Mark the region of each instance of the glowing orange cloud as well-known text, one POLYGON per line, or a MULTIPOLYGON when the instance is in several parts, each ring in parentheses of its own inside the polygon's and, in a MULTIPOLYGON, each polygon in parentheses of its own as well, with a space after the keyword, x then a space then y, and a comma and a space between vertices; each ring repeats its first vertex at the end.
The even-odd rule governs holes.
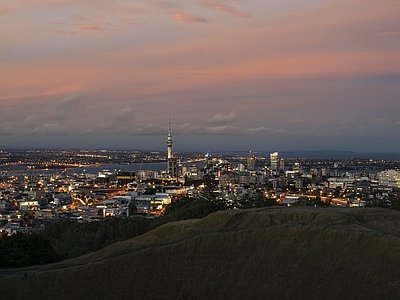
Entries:
POLYGON ((82 30, 103 30, 105 29, 105 25, 104 25, 100 22, 98 21, 92 24, 80 24, 76 25, 76 28, 82 30))
POLYGON ((178 21, 193 22, 199 22, 203 23, 207 22, 207 20, 201 17, 196 16, 191 14, 177 13, 175 15, 174 13, 173 19, 178 21))

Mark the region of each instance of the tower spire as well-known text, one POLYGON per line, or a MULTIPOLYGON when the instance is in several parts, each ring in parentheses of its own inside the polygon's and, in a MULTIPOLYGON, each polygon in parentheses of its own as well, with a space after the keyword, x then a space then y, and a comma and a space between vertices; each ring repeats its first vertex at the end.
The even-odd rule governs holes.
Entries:
POLYGON ((168 159, 172 158, 173 157, 172 150, 172 146, 173 140, 172 142, 171 127, 171 119, 169 115, 168 131, 167 144, 167 149, 168 159))
POLYGON ((167 143, 167 161, 168 159, 167 166, 167 173, 171 175, 171 176, 175 176, 176 174, 175 169, 175 161, 173 157, 172 146, 173 140, 172 142, 171 127, 171 119, 169 115, 168 130, 168 135, 166 143, 167 143))
POLYGON ((171 135, 171 119, 169 115, 169 121, 168 125, 169 123, 168 130, 168 136, 170 139, 171 135))

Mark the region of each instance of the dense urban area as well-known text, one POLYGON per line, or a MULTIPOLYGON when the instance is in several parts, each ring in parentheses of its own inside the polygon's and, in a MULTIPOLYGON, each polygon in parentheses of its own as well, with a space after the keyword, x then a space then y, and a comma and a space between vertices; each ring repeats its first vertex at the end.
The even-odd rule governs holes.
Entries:
MULTIPOLYGON (((10 252, 3 253, 0 267, 19 267, 54 261, 96 250, 108 244, 138 235, 166 222, 183 219, 203 217, 214 211, 226 209, 243 209, 273 206, 333 206, 361 208, 368 207, 400 208, 399 194, 400 180, 399 161, 352 158, 341 159, 297 158, 281 158, 279 152, 265 153, 250 152, 230 153, 172 153, 172 141, 169 136, 167 152, 140 151, 92 150, 0 150, 0 228, 2 252, 7 251, 6 242, 16 244, 11 239, 32 239, 29 243, 38 243, 57 248, 57 255, 46 254, 47 260, 41 261, 20 258, 14 251, 10 258, 10 252), (83 230, 89 230, 78 241, 72 242, 68 234, 75 235, 83 230), (101 228, 109 231, 114 228, 112 233, 95 235, 101 228), (96 241, 90 240, 90 233, 96 241)), ((47 252, 38 246, 40 250, 42 254, 47 252)))

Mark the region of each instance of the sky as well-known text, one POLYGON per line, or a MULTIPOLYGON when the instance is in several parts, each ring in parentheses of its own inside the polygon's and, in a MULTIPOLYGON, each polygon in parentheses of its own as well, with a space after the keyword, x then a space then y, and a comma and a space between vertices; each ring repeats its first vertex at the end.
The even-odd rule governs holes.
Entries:
POLYGON ((137 0, 0 0, 0 148, 121 149, 165 150, 170 116, 174 151, 251 150, 255 151, 324 150, 329 149, 368 152, 400 152, 400 0, 232 0, 223 1, 201 0, 169 1, 137 0))

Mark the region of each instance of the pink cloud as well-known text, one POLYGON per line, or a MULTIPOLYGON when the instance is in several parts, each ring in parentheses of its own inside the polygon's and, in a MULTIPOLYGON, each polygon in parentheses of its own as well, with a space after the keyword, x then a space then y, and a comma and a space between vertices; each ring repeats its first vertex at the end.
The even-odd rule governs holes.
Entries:
POLYGON ((131 19, 126 19, 122 20, 124 25, 133 25, 137 26, 142 24, 139 22, 134 21, 131 19))
POLYGON ((228 13, 236 17, 249 18, 252 16, 248 13, 242 12, 233 7, 229 5, 225 5, 219 4, 218 5, 214 5, 210 7, 212 10, 216 11, 220 11, 228 13))
POLYGON ((106 26, 107 25, 103 25, 101 22, 97 21, 92 24, 80 24, 76 25, 76 28, 82 30, 104 30, 106 26))
POLYGON ((75 31, 71 30, 61 29, 57 30, 53 30, 54 33, 63 35, 66 34, 75 34, 75 31))
MULTIPOLYGON (((214 115, 219 111, 228 113, 233 110, 240 112, 240 121, 245 122, 252 111, 251 122, 256 119, 253 113, 260 114, 264 111, 274 114, 274 109, 285 104, 290 105, 290 101, 282 101, 280 94, 293 91, 291 86, 267 85, 280 79, 294 78, 298 79, 311 78, 346 78, 398 72, 400 65, 398 48, 387 45, 385 49, 375 42, 387 39, 374 35, 368 40, 365 36, 380 32, 396 32, 389 24, 370 31, 369 18, 354 15, 364 26, 352 25, 352 19, 344 12, 346 18, 340 21, 341 13, 322 10, 323 18, 318 14, 309 15, 303 12, 295 12, 288 18, 275 18, 276 22, 259 19, 254 27, 256 12, 253 19, 244 22, 240 19, 230 18, 235 30, 225 24, 212 23, 205 25, 213 30, 202 31, 204 26, 185 26, 185 31, 197 27, 195 32, 177 33, 175 24, 174 31, 169 31, 168 39, 157 39, 157 34, 165 34, 149 26, 146 20, 140 28, 125 28, 121 37, 125 41, 121 44, 104 42, 104 47, 90 44, 92 36, 52 36, 56 41, 49 43, 43 41, 46 46, 54 45, 63 39, 68 39, 67 51, 60 58, 56 56, 60 49, 31 61, 22 60, 6 68, 7 73, 0 85, 2 103, 23 96, 26 101, 53 94, 71 95, 79 89, 88 94, 99 95, 99 108, 104 100, 116 102, 129 98, 128 104, 147 108, 158 99, 169 103, 169 107, 185 109, 188 121, 193 114, 206 121, 208 116, 214 116, 213 121, 220 125, 231 124, 238 116, 214 115), (377 51, 373 48, 365 49, 370 43, 382 48, 377 51), (80 44, 88 51, 76 51, 80 44), (247 95, 260 95, 257 101, 247 95), (229 99, 229 106, 223 103, 224 98, 229 99), (182 102, 197 98, 196 102, 182 102), (128 31, 132 39, 126 39, 128 31), (271 98, 278 98, 273 104, 271 98), (245 26, 236 26, 239 22, 245 26), (210 99, 219 99, 213 103, 210 99), (199 102, 204 99, 205 104, 199 102)), ((95 15, 93 21, 71 20, 72 27, 79 23, 83 27, 76 31, 109 29, 105 25, 106 17, 95 15)), ((275 124, 262 121, 248 125, 253 127, 249 132, 272 132, 275 124)), ((191 22, 201 22, 198 16, 177 13, 175 20, 191 22)), ((220 7, 217 11, 233 14, 228 7, 220 7)), ((124 15, 112 21, 120 23, 126 20, 124 15)), ((296 90, 297 103, 301 101, 301 91, 296 90)), ((219 126, 217 132, 229 131, 227 127, 219 126)), ((297 123, 296 118, 292 116, 285 121, 297 123)), ((311 86, 311 91, 317 91, 317 83, 311 86)), ((217 12, 208 12, 215 17, 222 15, 217 12)), ((153 15, 154 20, 160 20, 159 15, 153 15)), ((136 115, 145 119, 145 113, 136 115)), ((159 113, 156 108, 151 117, 159 113)), ((203 127, 195 130, 205 132, 203 127)), ((16 52, 9 57, 18 57, 16 52)), ((335 122, 328 118, 325 122, 335 122)), ((121 33, 115 32, 115 38, 121 33)), ((302 120, 308 120, 306 115, 302 120)), ((336 122, 342 122, 340 117, 336 122)))
POLYGON ((11 8, 1 8, 0 11, 0 15, 12 13, 10 12, 13 12, 13 9, 11 8))
POLYGON ((193 22, 199 22, 203 23, 207 22, 207 20, 201 17, 196 16, 191 14, 177 13, 175 15, 174 13, 173 19, 178 21, 193 22))
POLYGON ((380 32, 379 35, 383 37, 391 37, 398 36, 400 35, 400 31, 386 31, 384 32, 380 32))

